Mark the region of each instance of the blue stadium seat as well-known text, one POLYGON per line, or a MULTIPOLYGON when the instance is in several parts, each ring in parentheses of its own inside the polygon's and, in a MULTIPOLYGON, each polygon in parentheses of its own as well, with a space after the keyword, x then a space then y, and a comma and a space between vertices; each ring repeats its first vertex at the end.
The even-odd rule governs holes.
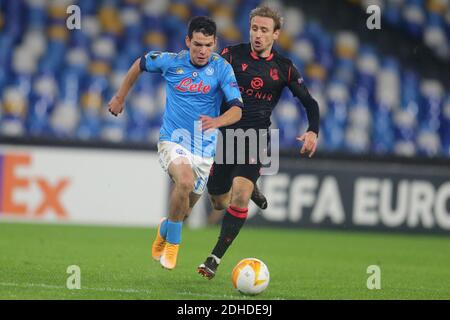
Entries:
MULTIPOLYGON (((133 62, 149 50, 178 51, 185 49, 186 24, 192 15, 210 15, 217 21, 219 28, 219 48, 242 41, 248 41, 248 17, 250 10, 260 4, 259 0, 242 1, 231 7, 214 0, 159 0, 145 1, 127 0, 99 1, 79 0, 75 3, 82 8, 83 24, 80 30, 68 30, 65 25, 67 15, 65 2, 29 1, 0 1, 0 104, 0 134, 12 136, 35 136, 118 142, 134 141, 156 143, 165 103, 164 81, 159 75, 143 73, 126 102, 127 107, 121 117, 110 117, 106 105, 133 62)), ((432 79, 424 79, 414 71, 405 69, 395 58, 381 55, 371 43, 361 43, 354 32, 341 30, 326 31, 318 20, 311 20, 303 14, 301 7, 284 7, 286 24, 276 49, 288 56, 300 71, 313 96, 319 101, 321 116, 320 150, 368 154, 394 154, 408 156, 450 156, 450 94, 442 84, 432 79)), ((386 1, 383 17, 389 23, 420 39, 441 56, 449 53, 450 19, 447 2, 436 0, 386 1)), ((300 144, 294 139, 307 129, 306 111, 285 91, 273 115, 273 123, 280 131, 280 143, 283 148, 297 148, 300 144)), ((282 1, 272 1, 271 6, 283 7, 282 1)))

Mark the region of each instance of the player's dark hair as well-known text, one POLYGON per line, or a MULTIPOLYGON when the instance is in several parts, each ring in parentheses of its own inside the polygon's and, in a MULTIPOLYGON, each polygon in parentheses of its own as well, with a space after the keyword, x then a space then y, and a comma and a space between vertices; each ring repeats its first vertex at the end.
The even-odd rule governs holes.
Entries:
POLYGON ((209 36, 213 35, 215 39, 217 29, 216 24, 211 18, 204 16, 196 16, 198 17, 194 17, 189 21, 188 30, 188 35, 189 39, 192 39, 194 31, 195 32, 201 32, 204 36, 209 36))

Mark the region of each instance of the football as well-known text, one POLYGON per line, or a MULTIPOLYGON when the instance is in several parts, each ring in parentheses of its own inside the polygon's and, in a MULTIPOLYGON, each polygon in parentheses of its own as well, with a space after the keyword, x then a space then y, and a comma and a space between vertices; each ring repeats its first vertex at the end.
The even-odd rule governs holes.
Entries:
POLYGON ((254 258, 247 258, 238 262, 234 268, 232 272, 232 283, 235 289, 236 289, 241 293, 247 295, 255 295, 259 294, 264 291, 267 287, 270 280, 270 276, 269 271, 265 263, 258 259, 254 258))

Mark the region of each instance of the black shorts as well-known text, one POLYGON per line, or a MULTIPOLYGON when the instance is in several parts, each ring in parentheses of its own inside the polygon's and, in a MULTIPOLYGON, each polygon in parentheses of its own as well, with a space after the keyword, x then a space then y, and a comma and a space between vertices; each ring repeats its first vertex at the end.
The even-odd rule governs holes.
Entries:
MULTIPOLYGON (((262 131, 256 134, 256 140, 249 137, 245 137, 245 144, 243 143, 239 146, 237 139, 239 138, 234 137, 234 143, 229 144, 230 139, 222 130, 223 144, 219 138, 216 157, 211 169, 207 185, 209 194, 214 195, 219 195, 227 193, 231 188, 234 177, 244 177, 251 181, 255 184, 260 176, 260 171, 262 166, 261 161, 261 157, 265 155, 270 147, 270 135, 267 134, 261 141, 261 138, 265 133, 262 131), (230 147, 234 148, 234 152, 230 154, 230 147), (241 148, 245 145, 245 149, 241 148)), ((244 129, 244 134, 246 134, 248 129, 244 129)))

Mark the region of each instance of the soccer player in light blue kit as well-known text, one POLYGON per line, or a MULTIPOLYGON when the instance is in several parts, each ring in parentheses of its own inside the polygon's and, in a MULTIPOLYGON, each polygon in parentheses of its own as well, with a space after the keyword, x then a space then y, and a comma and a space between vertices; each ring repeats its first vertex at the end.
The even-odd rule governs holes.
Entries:
POLYGON ((219 55, 213 52, 216 42, 216 23, 207 17, 195 17, 190 21, 185 42, 190 51, 182 51, 178 53, 160 52, 151 51, 136 61, 129 70, 117 93, 108 104, 109 110, 115 117, 123 111, 126 96, 142 71, 161 73, 166 80, 166 106, 158 146, 159 161, 163 168, 170 176, 174 183, 174 187, 171 192, 168 218, 163 219, 159 225, 156 238, 152 246, 152 257, 160 262, 163 267, 170 270, 175 268, 179 249, 183 221, 200 197, 205 188, 215 153, 217 137, 217 128, 235 123, 241 119, 243 103, 231 65, 219 55), (219 116, 222 100, 230 107, 226 112, 219 116))

